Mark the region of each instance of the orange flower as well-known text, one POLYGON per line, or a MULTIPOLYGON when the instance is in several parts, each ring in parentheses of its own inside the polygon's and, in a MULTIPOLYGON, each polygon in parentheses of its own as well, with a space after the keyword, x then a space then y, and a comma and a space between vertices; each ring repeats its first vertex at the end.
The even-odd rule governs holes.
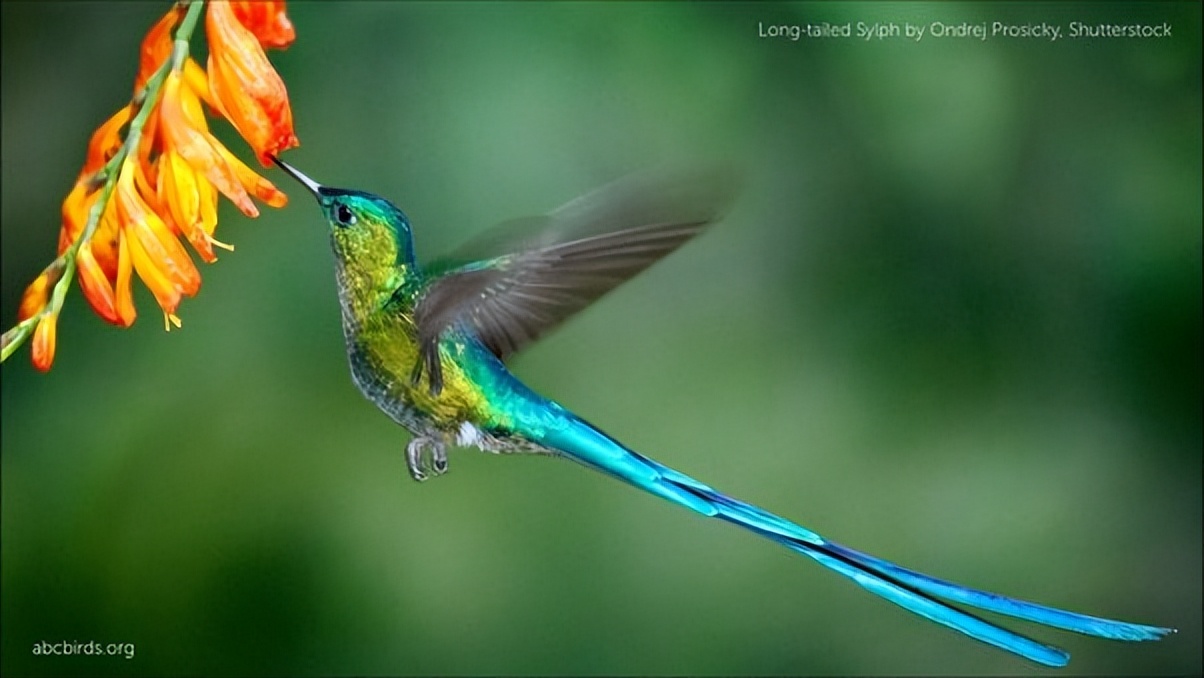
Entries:
POLYGON ((175 149, 169 149, 160 156, 158 162, 158 187, 160 203, 166 206, 173 222, 206 262, 216 261, 213 245, 232 251, 233 247, 212 238, 216 223, 217 192, 211 183, 197 173, 175 149))
POLYGON ((109 280, 114 282, 118 265, 118 248, 121 231, 117 213, 115 200, 110 200, 92 237, 86 241, 90 248, 94 257, 109 280))
POLYGON ((135 80, 135 92, 142 90, 146 82, 171 54, 173 46, 172 32, 182 15, 182 6, 175 6, 155 24, 145 37, 141 46, 140 63, 139 71, 135 80))
MULTIPOLYGON (((128 327, 135 318, 131 304, 120 313, 115 301, 114 285, 118 277, 119 263, 119 240, 122 235, 117 217, 115 201, 110 201, 91 238, 81 243, 76 255, 80 285, 85 297, 96 313, 106 321, 122 327, 128 327)), ((63 205, 63 227, 60 238, 60 254, 67 249, 83 229, 89 213, 99 195, 99 190, 86 195, 86 182, 78 183, 63 205)))
POLYGON ((62 276, 63 266, 61 260, 56 260, 46 268, 25 290, 20 301, 18 312, 18 320, 23 321, 41 312, 47 304, 52 289, 62 276))
POLYGON ((51 313, 42 317, 38 322, 33 335, 31 354, 34 367, 40 371, 44 372, 49 370, 53 361, 55 350, 57 313, 51 313))
POLYGON ((237 0, 230 3, 234 15, 258 40, 261 46, 268 48, 286 48, 296 39, 295 29, 285 13, 283 0, 237 0))
POLYGON ((122 127, 131 119, 131 107, 126 105, 111 117, 95 131, 90 140, 84 168, 81 172, 81 179, 93 174, 104 166, 120 148, 123 143, 119 133, 122 127))
MULTIPOLYGON (((137 189, 136 173, 140 171, 135 161, 127 157, 118 179, 116 191, 116 203, 122 231, 128 244, 135 271, 151 291, 169 319, 173 316, 182 295, 192 296, 200 287, 200 275, 186 252, 158 214, 151 210, 137 189)), ((179 319, 172 319, 177 325, 179 319)))
POLYGON ((223 114, 250 144, 265 167, 271 167, 271 156, 300 145, 293 131, 292 116, 285 86, 267 58, 255 35, 238 20, 230 4, 226 2, 210 2, 207 9, 206 27, 210 48, 208 67, 210 90, 223 114))
POLYGON ((81 244, 76 256, 80 285, 85 297, 96 313, 109 323, 121 326, 128 326, 133 320, 132 316, 127 322, 117 313, 114 289, 109 278, 101 268, 92 252, 92 242, 88 241, 81 244))
POLYGON ((166 79, 160 113, 166 147, 175 150, 199 173, 207 179, 225 195, 247 216, 258 217, 258 210, 252 202, 246 190, 217 149, 222 144, 208 132, 195 92, 189 88, 181 87, 181 75, 173 71, 166 79))
POLYGON ((82 233, 87 221, 89 211, 99 193, 95 190, 89 191, 89 181, 81 175, 62 204, 62 223, 57 252, 61 254, 69 248, 82 233))

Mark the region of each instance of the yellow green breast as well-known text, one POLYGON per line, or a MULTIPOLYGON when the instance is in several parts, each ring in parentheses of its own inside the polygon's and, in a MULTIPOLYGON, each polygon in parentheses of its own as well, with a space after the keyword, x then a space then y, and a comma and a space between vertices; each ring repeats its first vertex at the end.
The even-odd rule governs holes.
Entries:
POLYGON ((473 382, 456 357, 456 344, 445 345, 442 358, 443 388, 438 396, 431 396, 427 370, 417 384, 411 383, 411 375, 419 355, 416 330, 412 317, 406 313, 373 313, 362 321, 344 317, 344 326, 353 376, 361 391, 397 422, 416 432, 429 432, 432 428, 451 433, 464 421, 483 423, 490 419, 486 397, 481 386, 473 382))

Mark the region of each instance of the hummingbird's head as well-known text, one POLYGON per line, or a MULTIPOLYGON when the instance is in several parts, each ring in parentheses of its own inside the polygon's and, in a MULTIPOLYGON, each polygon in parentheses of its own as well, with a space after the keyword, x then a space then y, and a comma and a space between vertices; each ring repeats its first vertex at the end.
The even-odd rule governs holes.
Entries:
POLYGON ((404 213, 391 202, 379 196, 361 191, 323 186, 277 158, 273 158, 277 165, 314 195, 331 229, 332 246, 341 264, 367 270, 391 271, 398 266, 413 267, 414 261, 410 224, 404 213))

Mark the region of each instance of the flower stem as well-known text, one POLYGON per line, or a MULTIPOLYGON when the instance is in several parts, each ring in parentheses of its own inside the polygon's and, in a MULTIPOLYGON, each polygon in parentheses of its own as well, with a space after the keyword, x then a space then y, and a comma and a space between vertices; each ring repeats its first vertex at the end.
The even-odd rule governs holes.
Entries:
POLYGON ((130 153, 136 151, 140 142, 144 125, 160 99, 163 84, 170 69, 183 67, 189 53, 189 43, 205 0, 178 0, 179 5, 187 8, 186 14, 175 32, 172 53, 145 83, 132 99, 139 111, 131 121, 123 144, 100 172, 104 179, 99 198, 91 208, 85 228, 57 259, 62 265, 62 274, 55 285, 50 299, 42 310, 6 331, 0 338, 0 362, 6 360, 32 333, 38 322, 47 315, 57 315, 61 309, 76 269, 76 257, 79 247, 93 235, 109 203, 123 162, 130 153))

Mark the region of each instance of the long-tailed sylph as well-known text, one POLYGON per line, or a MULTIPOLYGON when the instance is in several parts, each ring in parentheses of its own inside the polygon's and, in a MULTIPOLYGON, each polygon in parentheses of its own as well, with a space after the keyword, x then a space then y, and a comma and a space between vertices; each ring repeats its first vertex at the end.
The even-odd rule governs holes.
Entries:
POLYGON ((407 468, 417 481, 447 471, 447 446, 475 446, 485 451, 539 453, 567 458, 699 513, 727 521, 809 557, 901 607, 982 641, 1048 666, 1065 666, 1070 655, 962 611, 957 604, 1094 636, 1127 641, 1157 640, 1173 630, 1088 616, 973 589, 913 571, 835 543, 803 527, 724 494, 627 447, 557 403, 533 392, 508 371, 503 360, 584 307, 697 235, 721 216, 735 194, 727 173, 706 171, 633 175, 566 204, 546 216, 509 222, 472 242, 463 254, 421 265, 415 259, 410 221, 393 203, 370 193, 322 186, 277 159, 276 163, 315 195, 330 228, 345 338, 353 379, 365 396, 415 436, 406 447, 407 468))

